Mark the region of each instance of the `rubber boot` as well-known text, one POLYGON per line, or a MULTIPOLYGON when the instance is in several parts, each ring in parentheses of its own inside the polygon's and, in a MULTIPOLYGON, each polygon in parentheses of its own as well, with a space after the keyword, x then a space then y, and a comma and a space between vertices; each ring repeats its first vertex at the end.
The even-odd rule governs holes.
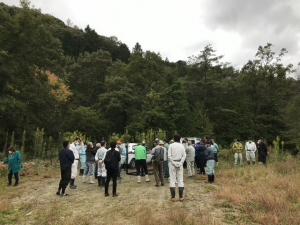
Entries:
POLYGON ((137 176, 137 183, 141 183, 141 176, 137 176))
POLYGON ((93 176, 89 176, 89 183, 91 184, 95 184, 94 180, 94 176, 92 175, 93 176))
POLYGON ((176 194, 175 187, 170 187, 171 199, 173 201, 175 201, 175 196, 176 194))
POLYGON ((146 182, 150 182, 149 176, 147 175, 145 175, 145 180, 146 182))
POLYGON ((212 175, 208 175, 208 183, 212 183, 212 175))
POLYGON ((82 182, 85 183, 86 183, 86 176, 84 174, 82 177, 82 182))
POLYGON ((183 194, 184 188, 185 187, 179 187, 179 200, 182 201, 184 200, 183 194))
POLYGON ((213 173, 212 178, 212 183, 214 183, 215 179, 215 175, 213 173))

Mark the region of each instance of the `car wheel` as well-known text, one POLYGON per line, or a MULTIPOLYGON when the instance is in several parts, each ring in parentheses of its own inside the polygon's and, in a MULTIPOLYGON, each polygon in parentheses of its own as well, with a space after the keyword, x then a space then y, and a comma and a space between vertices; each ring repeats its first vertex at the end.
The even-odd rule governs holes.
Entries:
POLYGON ((131 169, 135 168, 135 159, 132 159, 129 164, 130 168, 133 168, 131 169))

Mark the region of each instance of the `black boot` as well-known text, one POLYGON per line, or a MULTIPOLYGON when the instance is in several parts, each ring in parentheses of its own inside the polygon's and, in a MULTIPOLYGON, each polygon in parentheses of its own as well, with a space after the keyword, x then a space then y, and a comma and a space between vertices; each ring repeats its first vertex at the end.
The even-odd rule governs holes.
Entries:
POLYGON ((184 199, 183 195, 184 187, 179 187, 179 197, 180 201, 183 201, 184 199))
POLYGON ((214 183, 215 179, 215 175, 213 173, 212 178, 212 183, 214 183))
POLYGON ((175 200, 175 198, 176 192, 174 187, 171 187, 170 190, 171 196, 171 200, 175 200))

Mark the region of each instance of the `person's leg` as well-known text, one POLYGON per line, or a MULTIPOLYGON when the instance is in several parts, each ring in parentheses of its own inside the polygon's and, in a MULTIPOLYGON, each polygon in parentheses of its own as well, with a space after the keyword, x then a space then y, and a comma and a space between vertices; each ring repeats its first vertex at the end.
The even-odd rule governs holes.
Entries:
POLYGON ((175 193, 176 183, 176 170, 174 166, 170 163, 169 164, 169 169, 170 181, 169 185, 170 187, 171 199, 174 200, 175 200, 176 192, 175 193))
POLYGON ((114 172, 112 179, 113 177, 113 197, 116 197, 117 195, 117 190, 116 192, 117 188, 117 180, 118 176, 119 168, 114 172))
POLYGON ((256 161, 255 152, 251 151, 250 153, 250 157, 253 165, 254 165, 256 161))
POLYGON ((250 151, 246 151, 246 156, 247 164, 250 165, 250 159, 251 161, 250 155, 250 151))
POLYGON ((94 173, 95 169, 94 166, 94 162, 89 162, 89 174, 88 172, 89 178, 89 182, 90 184, 94 184, 95 183, 94 180, 94 173))
POLYGON ((61 178, 59 184, 58 190, 56 194, 59 195, 62 189, 63 185, 63 171, 61 168, 61 178))
POLYGON ((193 177, 195 174, 195 162, 193 161, 191 161, 191 171, 193 177))
POLYGON ((243 154, 241 153, 239 153, 239 161, 240 165, 243 165, 243 154))
POLYGON ((141 181, 141 165, 140 160, 136 160, 135 162, 136 164, 136 168, 137 178, 137 182, 140 183, 141 181))
POLYGON ((169 178, 169 174, 168 161, 164 161, 164 178, 169 178))
POLYGON ((145 173, 145 181, 148 182, 150 181, 148 174, 148 171, 147 164, 146 160, 142 160, 142 167, 145 173))
POLYGON ((19 173, 17 172, 15 173, 14 174, 15 182, 14 186, 17 186, 19 183, 19 173))
POLYGON ((155 179, 156 185, 157 186, 159 186, 159 175, 158 166, 158 162, 154 161, 152 163, 153 167, 153 171, 155 179))
POLYGON ((12 179, 13 173, 11 169, 8 174, 8 184, 9 186, 12 185, 12 179))
POLYGON ((62 176, 62 190, 61 194, 64 195, 65 193, 65 191, 70 181, 71 177, 71 168, 68 168, 64 170, 62 176))
POLYGON ((78 160, 75 160, 73 164, 72 163, 71 173, 71 177, 70 188, 74 189, 76 188, 75 181, 77 174, 78 164, 78 160))
POLYGON ((162 186, 164 185, 163 169, 163 161, 161 161, 160 163, 159 161, 159 165, 158 169, 160 181, 162 186))
POLYGON ((192 176, 191 165, 191 161, 186 161, 187 163, 187 168, 188 176, 192 176))
POLYGON ((97 179, 98 165, 95 161, 93 164, 94 164, 94 171, 93 176, 94 174, 94 179, 97 179))
POLYGON ((177 168, 176 172, 178 184, 179 194, 180 201, 183 201, 184 199, 183 194, 184 188, 183 173, 183 166, 179 167, 181 168, 177 168))
POLYGON ((234 164, 237 165, 238 165, 239 153, 235 153, 234 156, 234 164))
POLYGON ((111 172, 109 169, 107 172, 107 176, 105 184, 105 196, 109 196, 108 190, 109 186, 109 183, 111 179, 111 172))

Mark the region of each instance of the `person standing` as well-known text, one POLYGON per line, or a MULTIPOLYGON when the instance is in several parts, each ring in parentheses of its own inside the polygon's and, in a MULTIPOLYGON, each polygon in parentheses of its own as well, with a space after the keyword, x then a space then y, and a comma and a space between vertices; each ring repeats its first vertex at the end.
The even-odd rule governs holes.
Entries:
POLYGON ((87 166, 89 181, 90 184, 94 184, 95 183, 94 180, 95 164, 95 150, 92 142, 89 142, 87 146, 86 154, 87 166))
POLYGON ((195 149, 192 144, 191 140, 188 140, 188 145, 186 149, 186 161, 187 165, 188 175, 190 177, 195 175, 195 149))
POLYGON ((179 192, 179 196, 180 202, 184 200, 183 194, 184 190, 183 171, 183 164, 186 158, 186 154, 184 146, 180 143, 180 136, 175 134, 174 139, 174 143, 170 144, 168 151, 169 166, 170 182, 170 186, 171 200, 175 202, 176 188, 176 182, 178 185, 179 192))
POLYGON ((84 141, 80 141, 80 143, 78 147, 79 151, 80 171, 80 176, 81 174, 84 182, 85 178, 85 177, 87 173, 86 170, 87 169, 86 162, 86 150, 87 146, 82 142, 84 141))
POLYGON ((218 145, 213 138, 212 140, 211 138, 211 142, 214 144, 212 144, 214 148, 215 159, 216 165, 217 167, 218 165, 218 158, 219 150, 220 150, 218 145))
POLYGON ((258 144, 257 148, 258 152, 258 162, 263 164, 266 165, 267 158, 268 154, 267 146, 263 140, 258 140, 258 144))
POLYGON ((145 174, 145 181, 148 182, 150 181, 148 174, 147 162, 146 161, 147 157, 147 153, 146 148, 144 145, 140 144, 135 148, 135 159, 137 174, 137 182, 140 183, 141 181, 142 169, 145 174))
POLYGON ((153 155, 152 160, 153 167, 156 184, 155 186, 159 187, 159 183, 162 185, 160 186, 164 186, 163 168, 164 158, 164 154, 166 150, 164 147, 164 142, 160 140, 159 139, 157 146, 152 149, 151 154, 153 155))
POLYGON ((248 140, 245 145, 246 154, 246 158, 248 165, 250 165, 252 161, 252 165, 253 163, 254 165, 256 160, 255 153, 257 149, 255 142, 251 140, 248 140))
POLYGON ((105 185, 105 181, 107 176, 107 172, 104 163, 104 158, 107 151, 106 146, 105 140, 100 143, 101 147, 97 150, 97 152, 95 156, 96 163, 98 164, 98 169, 97 173, 98 185, 99 186, 101 187, 105 185))
POLYGON ((73 143, 70 144, 69 149, 73 152, 74 156, 74 161, 72 165, 71 172, 70 187, 71 189, 75 189, 78 187, 75 184, 75 180, 77 176, 78 172, 79 153, 78 148, 79 143, 80 139, 78 138, 76 138, 73 143))
POLYGON ((61 174, 61 178, 59 184, 58 190, 56 194, 61 196, 65 196, 67 195, 65 192, 66 188, 70 181, 71 177, 71 171, 72 165, 74 162, 74 155, 72 151, 70 150, 69 149, 69 143, 68 141, 64 141, 63 144, 63 150, 60 151, 59 156, 60 166, 61 174))
POLYGON ((234 153, 234 161, 235 159, 234 164, 237 165, 238 165, 238 163, 241 165, 243 165, 243 157, 242 153, 244 148, 242 143, 237 140, 239 139, 235 139, 233 145, 232 144, 232 149, 234 153))
POLYGON ((206 157, 206 161, 207 161, 206 165, 207 169, 208 181, 209 183, 213 183, 215 179, 215 166, 216 162, 214 146, 213 147, 213 143, 210 139, 209 141, 208 139, 205 153, 206 157))
POLYGON ((168 151, 169 145, 166 141, 164 147, 165 148, 164 157, 164 164, 163 168, 164 174, 164 178, 169 178, 169 174, 168 161, 168 151))
POLYGON ((12 184, 12 178, 14 175, 15 181, 14 186, 17 186, 19 183, 19 174, 21 170, 22 166, 22 161, 20 152, 15 150, 16 149, 12 146, 8 148, 8 158, 3 162, 8 164, 8 186, 11 186, 12 184))
POLYGON ((109 185, 111 178, 113 181, 113 197, 117 197, 118 196, 116 191, 117 189, 117 179, 119 167, 119 163, 121 159, 120 152, 116 150, 116 142, 111 142, 110 145, 110 150, 106 152, 104 159, 104 163, 107 171, 107 178, 105 184, 105 195, 106 197, 109 196, 108 189, 109 189, 109 185))
POLYGON ((205 153, 206 148, 204 140, 203 139, 195 145, 195 158, 197 167, 199 168, 200 174, 205 175, 206 158, 205 153))

